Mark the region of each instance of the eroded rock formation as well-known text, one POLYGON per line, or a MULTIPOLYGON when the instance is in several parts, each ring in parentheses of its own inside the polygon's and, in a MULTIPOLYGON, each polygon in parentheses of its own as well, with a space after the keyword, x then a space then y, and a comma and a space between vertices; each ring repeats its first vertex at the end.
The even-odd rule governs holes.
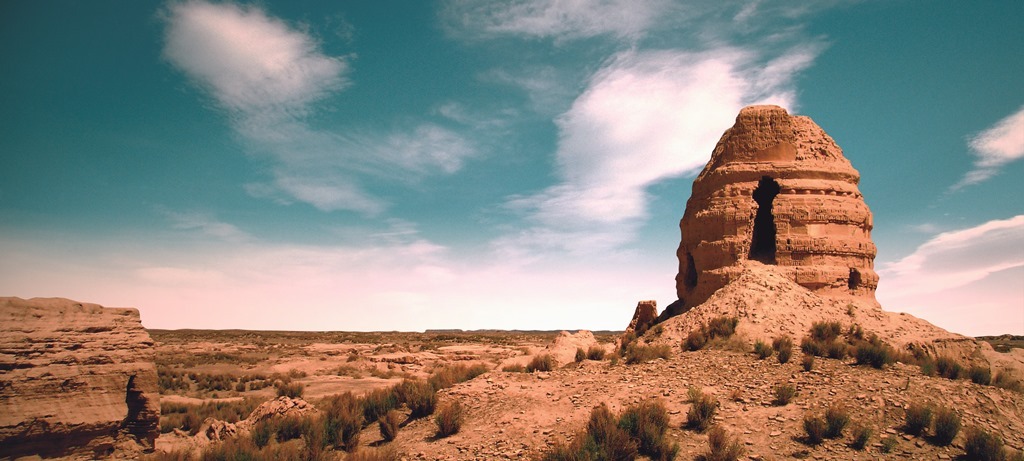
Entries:
POLYGON ((873 302, 878 278, 872 267, 877 248, 871 241, 872 216, 858 188, 859 175, 833 140, 808 117, 789 115, 784 108, 774 106, 751 106, 743 109, 715 147, 710 160, 695 181, 681 223, 681 242, 677 252, 679 270, 676 279, 677 295, 684 311, 701 303, 742 273, 741 261, 752 260, 775 266, 788 278, 821 296, 853 298, 873 302))
POLYGON ((151 449, 158 434, 159 400, 153 342, 141 323, 138 310, 129 308, 110 308, 58 298, 35 299, 0 298, 0 458, 35 454, 45 457, 73 455, 100 456, 151 449))
POLYGON ((650 327, 656 323, 658 316, 656 301, 652 300, 638 302, 636 309, 629 325, 626 330, 627 333, 631 332, 637 337, 643 335, 650 327))

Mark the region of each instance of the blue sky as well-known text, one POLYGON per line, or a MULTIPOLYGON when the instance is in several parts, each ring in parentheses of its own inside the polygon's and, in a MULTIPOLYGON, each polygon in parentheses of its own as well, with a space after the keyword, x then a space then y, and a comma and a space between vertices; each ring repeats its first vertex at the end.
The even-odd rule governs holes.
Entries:
POLYGON ((742 106, 770 102, 811 117, 833 136, 862 176, 861 189, 875 216, 879 300, 887 310, 910 312, 948 329, 970 335, 1024 332, 1024 99, 1024 6, 1021 2, 827 1, 680 2, 664 0, 255 2, 5 2, 0 8, 0 268, 0 294, 22 297, 57 296, 109 305, 139 307, 147 327, 336 330, 420 330, 428 328, 622 329, 640 299, 656 299, 662 307, 673 301, 678 225, 693 178, 742 106))

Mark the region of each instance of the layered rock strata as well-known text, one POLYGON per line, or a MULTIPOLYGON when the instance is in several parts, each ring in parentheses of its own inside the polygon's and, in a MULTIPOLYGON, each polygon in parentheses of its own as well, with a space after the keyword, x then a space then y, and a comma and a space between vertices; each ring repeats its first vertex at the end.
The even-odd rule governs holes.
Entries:
POLYGON ((41 299, 0 298, 0 458, 33 455, 48 457, 76 455, 94 457, 151 449, 158 434, 159 399, 153 342, 141 323, 138 310, 129 308, 110 308, 58 298, 41 299))
POLYGON ((715 292, 737 278, 742 271, 740 261, 753 260, 778 267, 780 273, 819 295, 835 298, 854 298, 876 304, 873 296, 879 279, 872 267, 877 247, 871 242, 872 216, 858 188, 859 176, 833 139, 808 117, 789 115, 784 108, 773 106, 752 106, 741 110, 734 125, 723 134, 706 166, 695 181, 680 224, 681 242, 677 252, 679 270, 676 279, 676 291, 683 311, 703 303, 715 292))

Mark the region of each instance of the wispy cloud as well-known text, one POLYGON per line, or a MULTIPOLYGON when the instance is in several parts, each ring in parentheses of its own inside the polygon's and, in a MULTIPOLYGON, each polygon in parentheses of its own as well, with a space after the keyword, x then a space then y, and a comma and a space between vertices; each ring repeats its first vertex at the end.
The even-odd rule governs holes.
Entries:
POLYGON ((311 128, 306 118, 316 112, 317 104, 348 87, 349 58, 326 56, 312 35, 269 15, 259 7, 243 7, 228 3, 193 1, 172 4, 168 9, 164 56, 210 94, 219 106, 227 112, 234 128, 253 154, 269 161, 271 178, 268 182, 247 184, 246 188, 253 196, 275 198, 279 203, 304 202, 324 211, 350 210, 372 215, 380 213, 387 207, 387 201, 367 191, 365 176, 370 175, 376 180, 407 182, 432 174, 451 174, 460 169, 466 159, 477 152, 471 143, 451 130, 430 123, 406 124, 388 132, 350 130, 343 134, 311 128))
POLYGON ((1024 269, 1024 214, 1007 219, 990 221, 971 228, 940 233, 921 245, 911 254, 898 261, 880 264, 878 298, 885 308, 926 315, 936 323, 952 330, 970 334, 993 334, 1024 331, 1024 296, 1019 281, 1024 269), (969 331, 964 331, 964 315, 968 312, 977 319, 1000 319, 988 325, 972 324, 969 331))
POLYGON ((537 226, 500 242, 502 246, 527 244, 532 241, 544 247, 561 241, 563 246, 592 245, 592 251, 602 251, 629 241, 635 229, 646 216, 647 188, 658 181, 694 172, 705 164, 715 144, 743 106, 752 103, 770 103, 792 108, 795 103, 792 87, 793 76, 811 62, 817 51, 810 48, 797 49, 768 63, 759 63, 754 53, 736 48, 722 48, 705 52, 665 51, 630 51, 619 53, 591 78, 586 90, 577 98, 570 109, 556 120, 560 133, 556 158, 561 182, 536 195, 512 197, 508 207, 528 214, 537 226))
POLYGON ((975 158, 974 169, 967 173, 964 178, 950 188, 952 192, 964 187, 984 181, 997 174, 999 169, 1009 163, 1024 157, 1024 105, 1018 111, 997 122, 994 126, 972 136, 968 140, 968 146, 975 158))
POLYGON ((251 240, 252 236, 232 224, 217 219, 212 213, 191 211, 189 212, 178 212, 167 210, 162 210, 162 212, 171 222, 174 229, 193 231, 198 231, 204 235, 217 238, 223 240, 235 242, 242 242, 251 240))

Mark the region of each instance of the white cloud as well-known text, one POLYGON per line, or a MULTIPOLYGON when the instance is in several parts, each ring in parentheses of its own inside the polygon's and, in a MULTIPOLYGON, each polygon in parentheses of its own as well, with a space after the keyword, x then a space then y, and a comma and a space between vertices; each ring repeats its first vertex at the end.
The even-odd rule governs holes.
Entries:
POLYGON ((234 225, 219 220, 210 213, 196 212, 183 212, 163 211, 163 214, 171 220, 172 224, 175 229, 189 230, 197 230, 206 235, 229 241, 245 241, 251 239, 251 236, 234 225))
POLYGON ((320 51, 318 42, 309 34, 267 15, 261 8, 194 1, 174 4, 168 9, 164 56, 205 90, 230 114, 232 125, 253 153, 269 161, 272 178, 267 182, 247 184, 244 188, 255 197, 269 197, 284 205, 296 199, 324 211, 348 210, 374 215, 386 210, 387 202, 367 191, 362 181, 370 174, 377 181, 409 182, 433 174, 450 174, 460 170, 466 158, 475 154, 475 147, 453 131, 429 123, 411 124, 385 133, 356 131, 341 134, 311 128, 305 119, 315 111, 317 103, 349 86, 347 58, 327 56, 320 51))
POLYGON ((966 186, 981 182, 995 175, 1001 167, 1024 156, 1024 105, 1018 111, 1004 118, 991 127, 969 138, 968 145, 975 157, 974 169, 967 173, 964 178, 950 189, 954 191, 966 186))
POLYGON ((669 10, 673 8, 674 3, 667 0, 521 0, 494 2, 483 2, 472 0, 450 2, 445 15, 447 20, 457 28, 457 32, 467 31, 487 37, 506 35, 563 39, 585 38, 606 35, 622 39, 634 40, 643 36, 647 30, 669 10))
POLYGON ((792 108, 795 102, 791 85, 794 75, 810 63, 817 51, 807 48, 796 49, 766 64, 757 64, 755 53, 735 48, 723 48, 699 53, 680 51, 630 51, 619 53, 591 78, 588 87, 575 101, 570 109, 556 120, 560 133, 556 157, 561 182, 536 195, 512 197, 508 203, 511 208, 528 213, 539 226, 500 241, 501 246, 532 241, 542 246, 561 240, 572 246, 580 242, 568 235, 591 235, 602 246, 592 249, 597 252, 628 241, 639 221, 646 217, 647 187, 661 180, 695 172, 705 164, 715 144, 743 106, 754 103, 770 103, 792 108))
MULTIPOLYGON (((920 315, 926 315, 937 323, 957 331, 978 331, 973 322, 989 318, 1024 319, 1024 296, 1019 283, 1005 284, 993 284, 987 282, 1009 272, 1020 273, 1024 265, 1024 214, 1005 220, 993 220, 972 228, 941 233, 924 243, 911 254, 899 261, 881 264, 879 270, 880 280, 878 299, 888 309, 906 311, 920 315), (968 287, 987 286, 988 292, 977 292, 968 287), (931 314, 942 311, 942 316, 931 314)), ((1018 332, 1024 331, 1024 324, 1007 324, 1004 328, 1018 332)))

